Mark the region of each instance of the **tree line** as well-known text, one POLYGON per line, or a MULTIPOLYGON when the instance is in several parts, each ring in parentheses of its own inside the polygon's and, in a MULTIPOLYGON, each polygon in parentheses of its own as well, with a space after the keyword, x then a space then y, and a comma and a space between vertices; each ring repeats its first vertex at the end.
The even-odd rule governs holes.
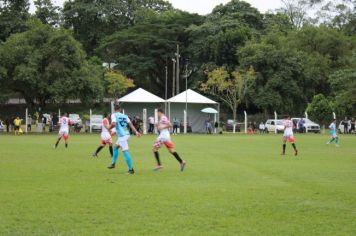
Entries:
MULTIPOLYGON (((312 114, 319 109, 333 110, 342 115, 356 115, 356 101, 355 0, 283 0, 284 7, 273 12, 262 13, 244 1, 233 0, 226 4, 216 6, 210 14, 203 16, 186 12, 173 8, 171 4, 163 0, 132 0, 128 1, 110 0, 73 0, 65 1, 63 8, 57 7, 49 0, 35 0, 35 12, 29 13, 29 0, 0 0, 0 101, 4 101, 14 93, 22 95, 30 106, 44 106, 49 102, 59 103, 71 99, 79 99, 84 103, 92 103, 108 96, 120 96, 128 89, 138 86, 164 97, 166 76, 168 74, 168 85, 172 84, 173 71, 172 60, 175 56, 176 44, 180 46, 181 89, 184 84, 186 74, 189 87, 215 97, 235 114, 239 109, 268 114, 276 110, 282 113, 299 114, 308 109, 312 114), (103 63, 108 63, 110 69, 102 67, 103 63), (313 15, 308 13, 308 9, 313 9, 313 15)), ((168 86, 168 94, 172 94, 172 86, 168 86)))

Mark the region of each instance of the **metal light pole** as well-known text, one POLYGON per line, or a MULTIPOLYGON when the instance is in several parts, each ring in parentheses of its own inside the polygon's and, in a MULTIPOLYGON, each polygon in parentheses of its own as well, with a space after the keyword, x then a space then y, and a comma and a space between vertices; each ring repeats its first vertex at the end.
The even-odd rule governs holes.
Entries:
POLYGON ((187 133, 188 121, 188 101, 187 103, 188 97, 188 88, 187 84, 188 74, 188 60, 186 60, 185 71, 185 93, 186 97, 185 104, 186 102, 185 107, 186 119, 186 123, 184 127, 184 133, 187 133))
POLYGON ((179 94, 180 90, 180 57, 179 50, 179 46, 177 43, 177 52, 175 53, 176 59, 176 64, 177 62, 176 69, 176 94, 179 94))
POLYGON ((172 97, 176 96, 175 95, 175 78, 176 74, 175 73, 176 69, 175 68, 176 64, 176 60, 174 58, 172 59, 173 65, 173 71, 172 75, 173 73, 172 84, 172 97))

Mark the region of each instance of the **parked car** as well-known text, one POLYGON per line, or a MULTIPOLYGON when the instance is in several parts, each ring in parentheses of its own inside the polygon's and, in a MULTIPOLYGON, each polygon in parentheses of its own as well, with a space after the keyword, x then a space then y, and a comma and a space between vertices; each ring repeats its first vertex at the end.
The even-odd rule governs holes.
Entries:
POLYGON ((274 119, 270 119, 266 121, 265 126, 265 130, 268 134, 270 132, 274 133, 277 128, 277 133, 283 132, 284 130, 283 120, 277 120, 275 121, 274 119), (276 125, 275 123, 276 121, 276 125))
POLYGON ((96 132, 94 131, 100 132, 102 129, 103 115, 92 115, 90 119, 90 121, 88 125, 88 129, 89 129, 88 131, 90 131, 90 126, 91 125, 92 132, 96 132))
MULTIPOLYGON (((320 125, 310 120, 311 119, 304 118, 305 123, 304 124, 305 129, 309 132, 319 133, 320 131, 320 125)), ((298 124, 298 123, 301 118, 292 118, 292 119, 294 123, 294 124, 298 124)))
MULTIPOLYGON (((233 132, 233 128, 234 122, 232 119, 231 119, 227 120, 227 122, 225 128, 227 132, 233 132)), ((241 132, 241 129, 240 124, 236 123, 235 128, 235 132, 241 132)))

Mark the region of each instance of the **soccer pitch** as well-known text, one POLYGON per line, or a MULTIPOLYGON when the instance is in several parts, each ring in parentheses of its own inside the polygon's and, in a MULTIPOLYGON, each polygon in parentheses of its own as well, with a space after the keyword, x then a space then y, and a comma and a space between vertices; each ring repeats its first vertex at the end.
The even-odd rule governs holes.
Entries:
POLYGON ((155 162, 151 150, 155 136, 145 136, 140 139, 132 137, 130 142, 136 173, 132 176, 126 176, 126 164, 120 152, 118 167, 112 171, 106 168, 110 163, 108 148, 103 149, 98 159, 90 157, 101 141, 99 135, 71 135, 69 149, 65 151, 63 142, 56 151, 52 148, 56 138, 54 135, 10 136, 0 135, 0 235, 356 235, 356 136, 340 136, 341 148, 325 145, 328 135, 296 135, 296 141, 300 154, 297 158, 293 156, 291 145, 287 145, 287 156, 281 157, 281 135, 211 135, 173 136, 177 151, 187 162, 186 170, 181 172, 175 159, 163 148, 160 153, 164 168, 161 172, 152 172, 155 162))

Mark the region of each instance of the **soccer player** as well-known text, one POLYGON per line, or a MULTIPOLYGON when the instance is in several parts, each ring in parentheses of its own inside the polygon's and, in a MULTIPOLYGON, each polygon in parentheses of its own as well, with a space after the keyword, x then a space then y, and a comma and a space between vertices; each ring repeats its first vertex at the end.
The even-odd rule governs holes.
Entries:
POLYGON ((129 152, 129 148, 128 141, 130 137, 130 133, 128 128, 130 127, 132 131, 136 134, 137 137, 141 137, 141 135, 136 129, 131 122, 127 115, 121 113, 121 108, 119 104, 115 104, 115 112, 111 117, 111 124, 108 130, 112 130, 115 126, 116 128, 116 133, 118 137, 118 139, 115 145, 113 150, 112 163, 108 168, 111 169, 115 168, 116 162, 118 158, 119 153, 119 149, 120 147, 122 151, 128 167, 128 174, 134 174, 135 172, 134 170, 131 156, 129 152))
POLYGON ((13 123, 14 123, 14 129, 15 135, 19 135, 21 132, 20 133, 21 129, 21 125, 22 121, 19 117, 16 117, 16 118, 13 123))
POLYGON ((286 142, 289 141, 292 145, 293 148, 295 152, 295 156, 299 155, 298 154, 298 151, 295 144, 295 140, 293 132, 293 121, 292 121, 290 116, 287 116, 285 120, 284 121, 284 127, 283 144, 283 148, 282 155, 285 155, 286 146, 286 142))
POLYGON ((58 148, 57 147, 59 143, 63 136, 65 143, 65 148, 68 148, 69 130, 69 126, 73 124, 73 122, 67 117, 67 113, 63 112, 65 113, 62 113, 62 117, 60 118, 58 123, 59 129, 58 137, 55 145, 54 148, 58 148))
POLYGON ((337 135, 336 126, 336 119, 334 119, 332 123, 331 123, 329 127, 330 131, 331 138, 330 139, 327 143, 329 145, 331 143, 335 141, 335 144, 338 148, 339 146, 339 139, 337 135))
POLYGON ((181 159, 177 152, 175 151, 173 142, 171 140, 170 133, 169 129, 173 126, 169 120, 165 115, 162 109, 158 109, 158 113, 159 121, 156 125, 157 128, 159 132, 159 135, 154 144, 153 148, 153 152, 157 162, 157 165, 154 170, 157 171, 163 168, 162 164, 161 163, 159 154, 158 150, 159 150, 162 144, 164 144, 168 150, 176 159, 180 164, 180 170, 183 171, 186 165, 185 161, 181 159))
POLYGON ((109 130, 110 125, 108 113, 104 113, 104 118, 102 122, 101 140, 101 144, 93 155, 93 157, 98 157, 98 153, 107 145, 109 146, 110 157, 114 156, 113 155, 112 138, 112 136, 109 130))

